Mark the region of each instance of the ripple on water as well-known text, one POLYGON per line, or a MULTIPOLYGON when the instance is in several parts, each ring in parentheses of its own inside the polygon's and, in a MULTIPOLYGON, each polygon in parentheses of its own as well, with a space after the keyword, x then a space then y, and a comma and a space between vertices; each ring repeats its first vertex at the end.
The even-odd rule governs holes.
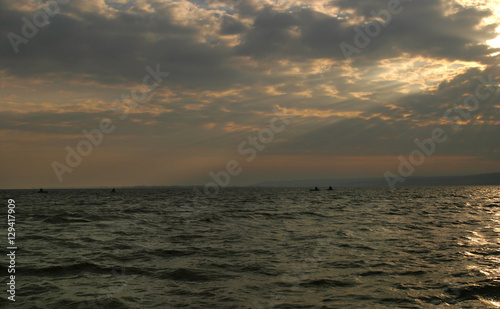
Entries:
MULTIPOLYGON (((31 194, 26 191, 0 191, 1 195, 19 201, 19 240, 20 245, 19 274, 23 281, 18 304, 20 308, 194 308, 254 308, 253 302, 271 303, 273 308, 429 308, 437 306, 463 308, 485 308, 485 301, 500 302, 498 265, 500 221, 498 215, 500 187, 406 187, 393 191, 382 188, 337 188, 332 192, 320 191, 312 195, 304 189, 250 189, 236 188, 221 190, 218 196, 202 205, 194 199, 192 189, 123 189, 112 195, 102 190, 58 190, 47 195, 31 194)), ((2 272, 7 273, 6 265, 0 265, 2 272)), ((7 224, 0 222, 0 228, 5 229, 7 224)))

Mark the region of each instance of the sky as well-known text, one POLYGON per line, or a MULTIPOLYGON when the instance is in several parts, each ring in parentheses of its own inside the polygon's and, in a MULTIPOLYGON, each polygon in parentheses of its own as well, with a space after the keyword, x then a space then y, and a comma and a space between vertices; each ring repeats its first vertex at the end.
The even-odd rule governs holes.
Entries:
POLYGON ((402 158, 412 165, 412 176, 465 175, 500 171, 500 95, 498 90, 500 50, 500 0, 369 0, 70 0, 0 0, 0 188, 29 188, 205 184, 217 178, 225 185, 248 185, 271 180, 384 177, 389 172, 399 177, 408 176, 400 167, 402 158), (428 145, 427 153, 410 156, 420 149, 415 141, 428 145), (447 139, 431 138, 439 133, 447 139))

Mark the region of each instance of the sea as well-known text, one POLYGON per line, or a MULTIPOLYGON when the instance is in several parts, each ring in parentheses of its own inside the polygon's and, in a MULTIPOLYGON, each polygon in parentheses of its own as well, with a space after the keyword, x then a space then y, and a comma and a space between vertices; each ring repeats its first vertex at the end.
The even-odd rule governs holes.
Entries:
POLYGON ((0 308, 298 308, 500 308, 500 186, 451 187, 341 188, 310 193, 309 188, 226 188, 209 198, 191 188, 118 188, 114 194, 108 189, 54 189, 43 195, 34 190, 2 190, 0 235, 4 254, 0 262, 0 270, 3 287, 0 298, 0 308), (15 202, 15 301, 9 300, 10 262, 7 224, 9 198, 15 202))

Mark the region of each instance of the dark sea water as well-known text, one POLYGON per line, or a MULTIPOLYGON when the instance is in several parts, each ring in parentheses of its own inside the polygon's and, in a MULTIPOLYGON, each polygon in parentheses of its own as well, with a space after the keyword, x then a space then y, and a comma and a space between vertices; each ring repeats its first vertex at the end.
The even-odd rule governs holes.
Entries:
POLYGON ((205 200, 196 196, 191 189, 120 189, 115 194, 107 190, 52 190, 47 194, 37 194, 36 190, 0 191, 3 206, 1 225, 4 253, 7 246, 7 198, 16 200, 16 303, 8 302, 6 289, 8 258, 4 255, 1 266, 3 289, 0 306, 12 308, 500 308, 500 186, 477 187, 406 187, 392 191, 386 188, 337 188, 333 191, 310 192, 306 189, 223 189, 217 197, 205 200))

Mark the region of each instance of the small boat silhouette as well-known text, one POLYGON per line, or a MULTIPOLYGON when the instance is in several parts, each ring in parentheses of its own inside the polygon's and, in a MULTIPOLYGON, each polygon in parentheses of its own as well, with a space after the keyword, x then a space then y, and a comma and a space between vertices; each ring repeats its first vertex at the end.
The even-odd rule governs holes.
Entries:
POLYGON ((111 193, 116 193, 116 191, 114 187, 111 191, 111 193))
POLYGON ((317 188, 319 187, 315 187, 315 189, 310 189, 311 193, 313 191, 321 191, 317 188))
POLYGON ((332 186, 329 186, 328 191, 332 191, 333 190, 332 186))
POLYGON ((48 191, 44 190, 41 188, 40 189, 38 192, 39 193, 48 193, 48 191))

